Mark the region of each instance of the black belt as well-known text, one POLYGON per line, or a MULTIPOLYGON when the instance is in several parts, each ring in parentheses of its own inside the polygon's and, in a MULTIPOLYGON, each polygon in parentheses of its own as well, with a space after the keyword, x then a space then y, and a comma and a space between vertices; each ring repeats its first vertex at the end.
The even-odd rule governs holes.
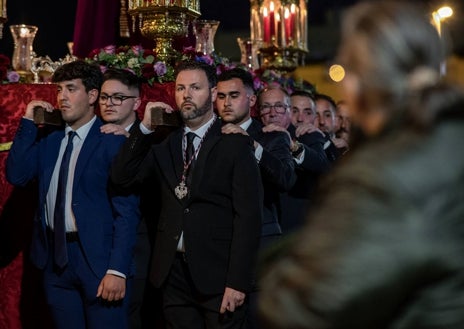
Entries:
MULTIPOLYGON (((70 232, 66 232, 66 242, 70 242, 68 243, 74 242, 78 242, 79 240, 79 236, 77 231, 74 231, 70 232)), ((54 237, 54 231, 47 227, 47 234, 49 239, 53 241, 54 237)))

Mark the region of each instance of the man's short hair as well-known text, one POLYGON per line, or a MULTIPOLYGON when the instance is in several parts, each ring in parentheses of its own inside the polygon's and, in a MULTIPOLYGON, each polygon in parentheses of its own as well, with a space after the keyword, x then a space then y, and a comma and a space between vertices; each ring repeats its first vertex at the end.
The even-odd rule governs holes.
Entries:
POLYGON ((114 80, 118 81, 126 86, 130 89, 135 90, 141 91, 141 83, 140 78, 130 71, 125 69, 111 68, 106 70, 103 74, 103 82, 110 80, 114 80))
POLYGON ((217 76, 215 67, 211 65, 201 62, 192 61, 188 60, 190 61, 183 61, 178 64, 176 68, 176 77, 181 71, 194 70, 199 70, 203 71, 206 75, 209 83, 209 87, 212 88, 216 86, 217 84, 217 76))
POLYGON ((103 76, 99 65, 97 64, 88 62, 84 60, 78 60, 66 63, 57 68, 53 75, 51 81, 55 83, 77 79, 81 79, 84 86, 87 92, 94 89, 100 90, 103 80, 103 76))
POLYGON ((255 90, 254 87, 253 78, 250 72, 249 72, 244 69, 237 67, 234 68, 223 72, 218 76, 218 82, 224 81, 228 81, 233 79, 236 78, 242 81, 243 85, 248 89, 250 89, 254 94, 255 90))

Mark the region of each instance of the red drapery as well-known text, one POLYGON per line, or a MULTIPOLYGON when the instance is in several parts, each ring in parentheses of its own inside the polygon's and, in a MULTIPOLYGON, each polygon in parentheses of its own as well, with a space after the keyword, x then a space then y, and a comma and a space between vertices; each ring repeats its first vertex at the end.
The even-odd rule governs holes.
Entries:
MULTIPOLYGON (((28 102, 34 99, 46 100, 56 106, 56 87, 52 84, 11 84, 7 85, 0 85, 0 329, 47 329, 51 327, 41 288, 40 272, 29 263, 28 254, 32 222, 37 203, 36 186, 32 183, 24 188, 15 188, 6 181, 5 174, 5 164, 8 153, 8 147, 14 136, 21 118, 28 102)), ((157 84, 152 87, 144 84, 142 92, 142 105, 138 114, 143 117, 143 111, 148 100, 164 101, 174 107, 174 82, 164 84, 157 84)))
POLYGON ((87 57, 90 52, 94 49, 104 47, 111 44, 116 44, 119 32, 119 24, 120 2, 117 0, 78 0, 77 4, 73 40, 73 54, 78 57, 83 58, 87 57))

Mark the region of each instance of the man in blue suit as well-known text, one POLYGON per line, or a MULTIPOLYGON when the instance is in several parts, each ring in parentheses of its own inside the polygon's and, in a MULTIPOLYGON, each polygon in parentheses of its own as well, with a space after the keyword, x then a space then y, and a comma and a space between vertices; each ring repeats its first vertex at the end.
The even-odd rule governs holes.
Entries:
MULTIPOLYGON (((34 100, 29 103, 22 118, 7 160, 6 171, 8 181, 13 185, 22 186, 36 179, 39 185, 39 209, 34 221, 31 254, 33 264, 43 270, 44 289, 56 328, 77 329, 128 328, 127 294, 133 273, 133 250, 139 218, 138 198, 133 195, 118 195, 109 184, 109 169, 113 158, 127 137, 99 132, 102 122, 95 114, 95 105, 99 98, 99 92, 102 82, 102 75, 98 66, 81 61, 75 61, 62 66, 55 71, 52 80, 57 86, 57 102, 66 125, 42 138, 38 138, 38 129, 33 120, 35 112, 42 108, 51 113, 53 107, 49 102, 34 100), (69 162, 69 173, 65 184, 61 184, 60 169, 69 138, 73 146, 69 162), (59 225, 58 218, 63 219, 66 231, 65 242, 60 244, 57 235, 59 225), (55 203, 64 205, 63 217, 55 211, 55 203), (57 252, 64 243, 64 261, 57 257, 57 252), (58 202, 60 194, 65 194, 65 202, 58 202), (64 193, 58 188, 63 185, 63 189, 64 193)), ((124 101, 131 100, 133 95, 125 95, 124 101)))

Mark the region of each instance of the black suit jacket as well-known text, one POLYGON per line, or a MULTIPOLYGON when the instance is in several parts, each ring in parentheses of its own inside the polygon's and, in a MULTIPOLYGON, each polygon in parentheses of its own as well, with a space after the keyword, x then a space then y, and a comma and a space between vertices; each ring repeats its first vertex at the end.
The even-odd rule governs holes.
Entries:
POLYGON ((279 236, 283 233, 280 226, 281 216, 280 193, 288 191, 296 181, 295 166, 290 150, 290 141, 286 133, 282 132, 262 132, 263 124, 253 118, 251 125, 247 129, 248 134, 263 147, 263 152, 259 164, 264 190, 264 214, 261 233, 262 237, 279 236))
POLYGON ((301 226, 310 207, 311 195, 315 190, 322 175, 328 172, 331 167, 331 164, 324 149, 325 137, 319 132, 313 132, 302 135, 297 138, 295 135, 295 126, 289 125, 288 130, 292 138, 297 140, 303 144, 305 154, 303 162, 295 166, 295 170, 297 178, 295 183, 288 193, 281 193, 281 201, 283 212, 282 221, 281 225, 284 233, 293 231, 301 226))
POLYGON ((217 119, 205 137, 192 172, 192 184, 189 197, 180 200, 174 195, 174 190, 181 180, 183 166, 182 153, 182 129, 173 132, 160 144, 151 146, 149 135, 143 135, 139 128, 135 130, 124 145, 115 162, 112 171, 112 179, 119 186, 129 190, 139 187, 146 181, 153 182, 154 195, 159 195, 152 203, 160 203, 161 208, 155 241, 150 278, 155 287, 160 287, 167 277, 175 257, 178 242, 182 231, 184 240, 187 263, 195 286, 201 294, 222 294, 226 286, 245 292, 250 291, 253 280, 259 242, 262 217, 263 192, 259 170, 254 155, 250 137, 236 134, 221 135, 221 121, 217 119))

